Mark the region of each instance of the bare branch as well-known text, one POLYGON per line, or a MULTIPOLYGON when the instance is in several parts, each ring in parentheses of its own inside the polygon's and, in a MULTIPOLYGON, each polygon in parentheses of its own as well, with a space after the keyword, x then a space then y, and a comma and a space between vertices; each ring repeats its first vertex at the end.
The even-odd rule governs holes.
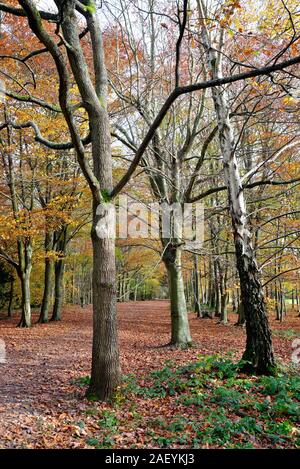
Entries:
MULTIPOLYGON (((16 129, 20 129, 31 128, 35 131, 35 140, 51 149, 56 150, 66 150, 74 148, 74 144, 71 142, 54 142, 47 139, 43 137, 41 133, 39 128, 35 122, 31 121, 28 121, 24 123, 20 123, 8 122, 4 124, 0 125, 0 131, 6 128, 10 125, 12 127, 16 129)), ((83 145, 88 145, 91 141, 90 133, 83 139, 81 141, 83 145)))
MULTIPOLYGON (((15 16, 26 17, 27 13, 21 8, 17 8, 10 6, 7 5, 1 2, 0 5, 0 11, 6 12, 11 14, 15 16)), ((57 14, 52 13, 39 10, 38 12, 41 18, 45 20, 47 20, 51 22, 55 22, 55 23, 59 21, 59 15, 57 14)))
MULTIPOLYGON (((110 196, 113 197, 117 195, 127 183, 139 164, 144 153, 158 128, 171 107, 178 97, 188 93, 224 85, 251 78, 264 75, 268 75, 272 72, 284 70, 286 68, 296 64, 300 63, 300 55, 291 59, 253 70, 226 77, 219 78, 180 87, 176 87, 169 95, 162 106, 140 145, 132 162, 126 174, 124 175, 111 192, 110 196)), ((218 189, 222 191, 226 189, 218 189)))
POLYGON ((264 287, 271 282, 280 276, 286 273, 298 270, 300 270, 300 266, 298 266, 293 268, 292 268, 281 272, 276 275, 270 279, 262 285, 264 287))
MULTIPOLYGON (((264 180, 257 181, 250 184, 243 185, 242 190, 246 189, 250 189, 254 187, 265 185, 271 185, 275 186, 280 185, 285 185, 292 184, 292 183, 300 181, 300 177, 294 179, 286 181, 282 181, 264 180)), ((196 201, 201 200, 210 195, 215 193, 227 190, 227 186, 219 186, 221 187, 216 187, 209 189, 206 191, 192 198, 188 199, 188 203, 189 201, 191 203, 196 201)))

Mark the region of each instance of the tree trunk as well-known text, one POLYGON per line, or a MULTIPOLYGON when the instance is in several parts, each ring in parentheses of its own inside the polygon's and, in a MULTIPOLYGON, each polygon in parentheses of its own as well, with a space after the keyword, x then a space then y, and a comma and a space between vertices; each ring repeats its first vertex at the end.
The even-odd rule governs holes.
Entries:
POLYGON ((296 290, 296 303, 297 307, 298 317, 300 317, 300 301, 299 292, 297 288, 296 290))
POLYGON ((227 262, 227 257, 229 256, 226 256, 226 266, 224 270, 224 268, 221 264, 219 258, 217 260, 217 264, 219 275, 220 297, 220 323, 225 324, 229 323, 228 322, 227 305, 228 300, 227 281, 227 275, 228 271, 227 262))
MULTIPOLYGON (((97 202, 94 197, 93 204, 93 225, 92 232, 93 254, 93 344, 91 380, 88 392, 88 396, 94 396, 103 401, 109 399, 116 389, 120 381, 120 370, 117 325, 116 292, 115 239, 108 236, 104 239, 97 237, 96 228, 99 218, 97 211, 97 202)), ((107 76, 101 30, 97 21, 97 15, 92 15, 88 20, 94 55, 94 62, 96 81, 97 100, 89 112, 92 147, 93 166, 94 172, 103 190, 110 192, 112 188, 112 164, 110 126, 107 108, 107 76)), ((106 207, 106 203, 102 202, 102 209, 106 207)))
POLYGON ((280 297, 279 290, 278 292, 277 282, 275 282, 275 304, 276 320, 280 320, 280 300, 279 302, 280 297))
POLYGON ((93 325, 94 329, 91 380, 88 392, 88 396, 95 396, 101 400, 106 400, 114 391, 120 380, 120 373, 116 316, 116 293, 115 270, 115 244, 113 239, 99 239, 95 229, 99 218, 95 213, 96 207, 94 207, 94 218, 92 234, 93 248, 94 257, 93 258, 93 325))
POLYGON ((13 313, 13 307, 14 293, 15 279, 13 275, 11 275, 10 286, 9 300, 8 307, 8 318, 11 318, 13 313))
POLYGON ((110 129, 107 107, 107 75, 105 65, 104 50, 98 13, 87 7, 85 13, 91 43, 94 73, 90 73, 90 69, 80 42, 78 17, 75 9, 76 1, 54 0, 60 14, 60 26, 66 48, 68 64, 52 38, 47 33, 43 26, 38 13, 32 2, 24 2, 30 28, 51 54, 55 62, 60 81, 59 86, 59 97, 61 108, 65 118, 77 156, 78 161, 90 188, 93 199, 93 221, 92 236, 94 261, 93 266, 93 293, 94 297, 93 314, 93 348, 91 382, 88 394, 92 394, 98 398, 104 400, 108 399, 119 382, 119 366, 117 340, 116 317, 115 266, 114 241, 108 239, 102 240, 97 237, 96 228, 99 217, 96 213, 98 204, 104 201, 111 192, 112 188, 112 163, 110 129), (92 172, 88 160, 89 156, 82 143, 76 125, 76 120, 69 97, 69 80, 68 71, 69 65, 81 96, 81 100, 86 110, 88 117, 91 140, 93 167, 92 172))
POLYGON ((21 274, 20 277, 22 296, 22 312, 20 321, 18 325, 18 327, 31 327, 31 316, 30 293, 30 271, 26 271, 21 274))
POLYGON ((225 293, 221 295, 221 310, 220 323, 225 324, 229 323, 228 322, 227 305, 228 294, 226 293, 225 293))
POLYGON ((227 305, 228 299, 227 284, 226 279, 223 271, 221 274, 220 272, 220 323, 225 324, 229 323, 228 322, 227 305))
POLYGON ((135 285, 134 292, 134 301, 136 302, 137 301, 138 287, 139 286, 138 283, 135 285))
POLYGON ((237 254, 237 264, 239 272, 241 284, 241 293, 243 306, 245 314, 247 339, 246 340, 246 349, 243 355, 243 359, 249 363, 244 366, 245 371, 254 372, 258 374, 274 374, 275 363, 272 346, 271 334, 265 309, 265 305, 262 290, 262 286, 259 279, 256 262, 248 254, 248 260, 243 253, 242 247, 238 245, 235 249, 240 250, 237 254))
POLYGON ((189 325, 187 310, 181 266, 181 251, 178 246, 169 244, 164 252, 163 259, 168 274, 171 308, 171 340, 170 344, 176 346, 188 345, 192 342, 189 325))
POLYGON ((51 319, 51 321, 60 321, 62 316, 63 294, 63 281, 65 265, 65 261, 64 259, 60 259, 56 261, 55 266, 55 277, 54 298, 54 302, 53 311, 51 319))
POLYGON ((18 327, 31 327, 31 314, 30 291, 30 278, 32 266, 32 249, 31 242, 23 241, 23 240, 18 242, 19 266, 19 270, 18 274, 20 279, 21 284, 22 298, 22 309, 21 318, 18 327))
MULTIPOLYGON (((229 295, 227 288, 228 274, 228 246, 229 236, 227 233, 226 238, 227 242, 226 243, 226 250, 225 265, 221 265, 219 254, 219 248, 217 251, 218 256, 217 259, 217 265, 219 273, 220 295, 220 307, 221 311, 220 318, 220 323, 227 324, 228 322, 227 306, 229 295)), ((218 224, 221 225, 221 222, 218 216, 218 224)))
POLYGON ((199 278, 199 273, 198 258, 197 254, 194 254, 194 274, 193 278, 194 282, 194 289, 193 287, 194 295, 194 310, 198 318, 202 317, 201 316, 200 297, 199 278))
POLYGON ((234 325, 237 326, 244 326, 245 324, 245 316, 244 311, 243 304, 242 301, 239 305, 237 310, 238 314, 238 319, 236 324, 234 325))
POLYGON ((208 278, 209 279, 208 290, 208 307, 213 310, 215 308, 216 302, 216 295, 215 282, 213 268, 213 263, 210 259, 209 261, 208 278))
POLYGON ((232 292, 232 310, 233 312, 237 312, 238 306, 238 300, 237 293, 234 288, 232 292))
POLYGON ((214 316, 216 317, 220 317, 221 315, 221 299, 220 284, 220 280, 219 276, 217 263, 216 258, 213 262, 214 268, 214 275, 215 283, 214 281, 215 299, 215 303, 214 316))
POLYGON ((48 323, 48 316, 51 299, 53 284, 52 286, 53 265, 53 261, 47 257, 47 253, 53 248, 53 233, 47 232, 45 236, 45 253, 46 255, 45 260, 44 283, 44 289, 42 302, 40 316, 38 322, 41 323, 48 323))

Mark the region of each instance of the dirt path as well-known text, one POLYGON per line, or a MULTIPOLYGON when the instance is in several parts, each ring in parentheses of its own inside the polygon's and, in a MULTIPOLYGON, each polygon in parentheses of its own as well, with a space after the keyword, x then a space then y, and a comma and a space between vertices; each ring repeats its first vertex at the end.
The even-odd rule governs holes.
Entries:
MULTIPOLYGON (((18 329, 14 327, 18 319, 0 321, 0 338, 6 343, 7 362, 0 365, 0 447, 83 447, 84 433, 74 433, 73 423, 65 423, 77 421, 86 409, 87 403, 80 388, 72 384, 72 380, 89 374, 91 355, 92 325, 91 307, 82 308, 69 306, 65 310, 62 322, 35 326, 29 330, 18 329)), ((216 320, 197 320, 192 313, 190 319, 193 338, 197 347, 186 350, 172 350, 160 347, 168 342, 170 329, 169 306, 167 301, 124 303, 118 305, 119 328, 122 372, 126 373, 142 374, 158 368, 168 359, 181 363, 195 359, 199 353, 214 353, 232 351, 239 357, 244 347, 245 333, 243 329, 234 327, 235 316, 232 316, 230 325, 224 326, 216 324, 216 320)), ((274 340, 275 350, 278 358, 286 362, 290 361, 292 339, 275 335, 274 340)), ((273 328, 287 330, 291 329, 300 332, 300 319, 291 315, 282 325, 272 320, 273 328)))

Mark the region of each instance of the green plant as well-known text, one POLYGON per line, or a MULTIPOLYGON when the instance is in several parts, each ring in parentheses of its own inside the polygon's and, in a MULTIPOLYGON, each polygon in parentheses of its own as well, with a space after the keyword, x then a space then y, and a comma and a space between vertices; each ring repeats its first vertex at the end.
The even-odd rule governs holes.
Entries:
POLYGON ((222 405, 228 405, 235 408, 240 406, 242 401, 244 397, 240 392, 234 389, 229 389, 223 386, 219 386, 214 390, 214 394, 212 398, 211 399, 212 402, 216 402, 222 405))
POLYGON ((294 330, 295 329, 291 329, 283 330, 278 329, 273 331, 273 334, 284 338, 289 338, 300 337, 300 333, 294 330))
POLYGON ((98 421, 98 425, 103 428, 105 428, 111 430, 111 429, 115 430, 115 429, 118 425, 118 420, 116 415, 114 411, 110 410, 104 410, 102 413, 101 417, 103 417, 98 421))
POLYGON ((88 375, 84 376, 79 377, 72 381, 72 383, 82 387, 87 386, 90 384, 90 376, 88 375))
POLYGON ((96 448, 97 449, 108 449, 112 448, 115 443, 115 439, 110 436, 106 436, 101 440, 102 439, 91 438, 86 441, 87 444, 96 448))

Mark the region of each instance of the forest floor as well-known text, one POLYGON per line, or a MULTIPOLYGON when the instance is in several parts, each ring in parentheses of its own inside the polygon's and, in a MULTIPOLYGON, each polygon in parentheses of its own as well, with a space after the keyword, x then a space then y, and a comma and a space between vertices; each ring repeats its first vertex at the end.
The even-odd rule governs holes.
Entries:
MULTIPOLYGON (((0 363, 0 448, 156 448, 160 447, 205 448, 298 448, 300 431, 296 424, 299 417, 299 370, 295 366, 288 372, 283 372, 276 378, 259 378, 240 375, 234 364, 241 356, 245 341, 245 330, 234 326, 236 315, 230 314, 230 325, 218 325, 216 319, 196 319, 194 314, 190 314, 190 324, 195 347, 177 350, 162 346, 168 343, 170 327, 169 302, 163 301, 122 303, 118 305, 118 319, 122 370, 125 380, 111 403, 105 404, 89 401, 84 396, 90 370, 92 333, 92 318, 91 307, 66 307, 61 322, 35 326, 29 330, 16 328, 17 318, 0 320, 0 338, 6 343, 6 363, 0 363)), ((271 319, 276 357, 281 364, 291 366, 292 341, 300 335, 300 318, 295 317, 295 312, 290 311, 283 323, 271 319)))

